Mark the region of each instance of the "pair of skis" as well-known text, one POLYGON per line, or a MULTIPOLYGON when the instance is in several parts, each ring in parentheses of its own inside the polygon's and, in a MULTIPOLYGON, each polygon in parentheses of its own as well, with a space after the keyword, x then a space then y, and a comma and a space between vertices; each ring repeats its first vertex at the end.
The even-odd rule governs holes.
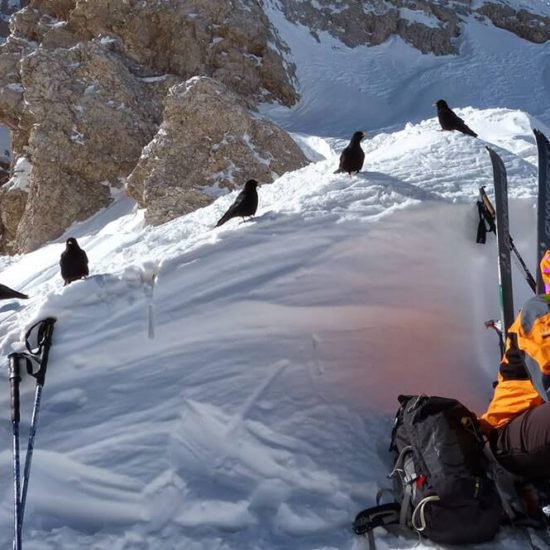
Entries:
MULTIPOLYGON (((480 188, 480 199, 478 203, 480 218, 477 241, 484 242, 487 222, 488 230, 494 232, 497 238, 499 285, 501 312, 501 320, 499 324, 494 321, 488 321, 486 325, 495 329, 499 335, 501 355, 504 355, 504 346, 508 330, 513 322, 515 316, 513 297, 511 259, 513 255, 528 284, 535 294, 545 293, 544 285, 539 267, 543 255, 550 247, 550 143, 543 133, 534 129, 538 152, 538 168, 537 235, 537 245, 536 282, 515 246, 509 230, 508 192, 506 172, 503 161, 493 149, 487 148, 492 161, 495 192, 495 208, 491 203, 484 188, 480 188)), ((544 530, 528 528, 524 531, 528 542, 532 550, 542 550, 550 547, 550 526, 544 530)))
POLYGON ((42 389, 44 385, 55 320, 54 318, 47 318, 36 323, 27 331, 25 338, 26 352, 17 352, 9 355, 9 375, 11 398, 11 415, 13 434, 13 463, 14 485, 14 529, 13 550, 22 550, 22 527, 33 452, 41 400, 42 389), (26 366, 27 373, 36 379, 35 396, 24 467, 23 478, 21 483, 19 440, 20 405, 20 398, 19 387, 21 379, 21 369, 26 366))
POLYGON ((550 143, 543 133, 535 129, 534 132, 537 144, 539 172, 538 184, 537 223, 537 272, 536 281, 516 247, 509 231, 508 186, 505 166, 500 156, 493 149, 486 147, 492 160, 495 194, 495 205, 494 208, 483 186, 480 190, 480 199, 478 203, 480 218, 480 225, 478 229, 477 242, 485 242, 486 222, 489 227, 489 231, 495 232, 497 239, 498 257, 499 288, 501 312, 500 327, 495 321, 489 321, 485 324, 499 332, 501 351, 502 351, 509 327, 513 322, 515 318, 512 282, 512 254, 526 281, 535 294, 544 293, 544 285, 540 271, 538 267, 544 253, 550 246, 550 143))

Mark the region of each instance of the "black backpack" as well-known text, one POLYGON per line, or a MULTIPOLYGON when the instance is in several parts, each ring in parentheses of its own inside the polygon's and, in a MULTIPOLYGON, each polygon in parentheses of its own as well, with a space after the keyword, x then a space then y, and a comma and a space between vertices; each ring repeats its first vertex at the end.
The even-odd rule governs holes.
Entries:
POLYGON ((377 497, 377 506, 365 510, 357 515, 353 527, 356 533, 362 535, 368 534, 371 547, 374 548, 373 528, 378 526, 399 525, 413 530, 435 542, 447 544, 459 544, 480 543, 491 540, 498 530, 502 517, 501 502, 493 481, 488 477, 486 463, 483 452, 483 437, 479 429, 476 416, 456 400, 442 397, 403 396, 399 398, 400 407, 396 415, 390 448, 395 454, 394 466, 390 476, 393 480, 393 502, 380 504, 381 497, 388 491, 380 491, 377 497))

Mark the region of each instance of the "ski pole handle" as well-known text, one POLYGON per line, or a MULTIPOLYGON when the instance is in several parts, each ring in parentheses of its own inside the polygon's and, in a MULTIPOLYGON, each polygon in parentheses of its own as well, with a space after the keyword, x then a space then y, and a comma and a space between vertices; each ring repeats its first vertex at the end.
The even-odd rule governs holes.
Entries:
POLYGON ((20 399, 19 386, 21 379, 20 372, 19 353, 13 353, 9 355, 9 375, 11 395, 11 414, 12 422, 18 423, 20 420, 20 399))
POLYGON ((52 342, 52 337, 54 326, 56 319, 54 318, 47 318, 44 322, 44 333, 41 353, 40 358, 40 368, 38 372, 35 376, 37 383, 42 386, 44 385, 47 366, 48 365, 49 353, 52 342))

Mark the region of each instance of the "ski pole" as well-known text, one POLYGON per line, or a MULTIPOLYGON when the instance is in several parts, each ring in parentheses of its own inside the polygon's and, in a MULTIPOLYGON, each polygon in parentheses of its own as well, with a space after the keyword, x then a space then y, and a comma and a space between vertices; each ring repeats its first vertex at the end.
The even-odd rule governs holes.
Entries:
POLYGON ((19 529, 21 532, 24 515, 27 494, 34 446, 34 442, 37 430, 38 416, 41 400, 42 386, 37 384, 36 388, 31 423, 29 431, 29 435, 23 475, 23 480, 21 492, 20 509, 19 519, 20 519, 19 529))
MULTIPOLYGON (((483 215, 489 226, 489 231, 496 234, 495 213, 495 209, 488 196, 485 191, 485 189, 482 185, 479 189, 481 200, 483 215)), ((535 294, 536 292, 536 282, 515 245, 510 234, 508 234, 509 243, 517 264, 523 272, 526 281, 535 294)))
POLYGON ((13 433, 13 464, 14 486, 14 533, 13 546, 14 550, 21 550, 20 515, 20 466, 19 443, 20 400, 19 385, 21 381, 19 359, 18 354, 9 354, 9 375, 11 399, 11 414, 13 433))
POLYGON ((56 320, 53 318, 48 318, 32 326, 27 333, 26 338, 26 346, 34 360, 38 362, 39 367, 37 371, 33 373, 33 365, 31 360, 27 360, 27 372, 36 379, 35 397, 34 401, 25 462, 20 504, 20 521, 19 528, 21 532, 23 521, 31 467, 34 445, 38 422, 38 417, 40 408, 42 391, 44 385, 50 350, 54 324, 56 320), (39 326, 39 343, 37 348, 33 349, 28 342, 29 335, 36 326, 39 326))
POLYGON ((489 320, 485 322, 485 327, 489 329, 490 328, 492 328, 497 334, 499 341, 499 346, 501 357, 504 355, 504 351, 505 351, 503 334, 501 329, 499 325, 499 321, 493 320, 489 320))
POLYGON ((536 295, 536 282, 529 270, 520 254, 515 245, 511 236, 509 236, 509 242, 511 247, 512 253, 513 251, 515 256, 516 261, 524 273, 524 277, 528 284, 536 295))

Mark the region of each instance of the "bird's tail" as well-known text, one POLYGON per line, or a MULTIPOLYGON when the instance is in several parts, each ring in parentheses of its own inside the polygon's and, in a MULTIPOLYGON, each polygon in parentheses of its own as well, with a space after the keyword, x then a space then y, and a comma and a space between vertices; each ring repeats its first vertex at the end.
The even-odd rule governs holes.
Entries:
POLYGON ((215 227, 218 227, 222 225, 227 222, 230 218, 231 217, 226 214, 223 215, 216 224, 215 227))
POLYGON ((332 173, 334 174, 342 173, 345 171, 341 168, 338 168, 337 170, 332 173))
POLYGON ((23 293, 17 291, 6 286, 7 285, 1 285, 0 283, 0 299, 13 299, 11 298, 27 299, 30 297, 29 296, 23 293))

